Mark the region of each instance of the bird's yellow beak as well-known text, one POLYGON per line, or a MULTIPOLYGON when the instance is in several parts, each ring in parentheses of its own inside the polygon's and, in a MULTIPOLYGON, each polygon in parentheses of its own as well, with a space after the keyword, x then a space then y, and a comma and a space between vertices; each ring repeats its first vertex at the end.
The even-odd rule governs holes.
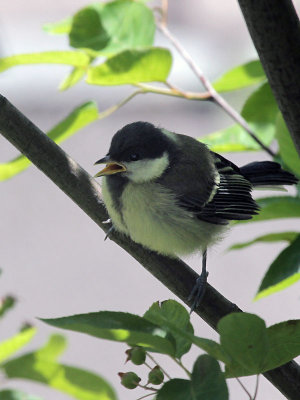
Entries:
POLYGON ((94 177, 97 177, 110 175, 126 171, 126 167, 122 164, 114 161, 111 161, 107 158, 109 157, 104 157, 104 158, 96 162, 95 162, 94 166, 95 165, 106 163, 106 167, 96 174, 94 177))

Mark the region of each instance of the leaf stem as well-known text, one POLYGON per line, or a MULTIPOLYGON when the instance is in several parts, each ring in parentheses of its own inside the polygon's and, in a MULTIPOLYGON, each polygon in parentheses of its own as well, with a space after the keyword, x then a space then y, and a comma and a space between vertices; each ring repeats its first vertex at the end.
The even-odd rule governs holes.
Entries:
POLYGON ((276 154, 271 150, 259 139, 243 117, 215 90, 211 83, 204 74, 203 72, 194 61, 190 55, 181 44, 171 33, 167 27, 162 22, 158 22, 157 25, 159 29, 168 39, 173 45, 186 62, 205 88, 210 95, 210 98, 217 104, 234 120, 245 129, 252 138, 273 158, 276 154))
POLYGON ((149 393, 145 395, 143 395, 143 396, 138 398, 137 400, 141 400, 145 398, 151 396, 153 396, 157 393, 155 392, 151 393, 149 393))
POLYGON ((147 84, 141 83, 139 83, 134 86, 137 86, 143 93, 147 93, 147 92, 165 95, 176 97, 185 98, 191 100, 210 100, 212 95, 208 92, 199 93, 195 92, 189 92, 183 91, 167 83, 165 84, 169 87, 168 88, 164 88, 147 84))
POLYGON ((158 362, 153 358, 155 357, 151 356, 149 352, 146 353, 147 355, 152 361, 153 362, 157 365, 168 379, 171 379, 170 375, 162 368, 160 364, 158 364, 158 362))
POLYGON ((158 389, 153 387, 148 387, 150 386, 138 384, 138 387, 142 388, 146 390, 150 390, 156 392, 158 391, 158 389))
POLYGON ((145 93, 145 91, 140 89, 141 90, 136 90, 136 91, 132 93, 127 97, 120 102, 110 107, 103 111, 98 114, 98 119, 102 119, 110 115, 114 112, 116 111, 128 102, 134 97, 139 94, 141 94, 145 93))
POLYGON ((258 374, 256 377, 256 383, 255 390, 253 398, 253 400, 255 400, 257 396, 259 384, 259 379, 260 375, 258 374))
POLYGON ((191 373, 189 371, 183 364, 179 359, 175 358, 172 357, 173 360, 185 371, 189 378, 191 378, 191 373))
POLYGON ((249 400, 252 400, 252 397, 250 393, 239 378, 236 377, 236 379, 242 388, 246 393, 249 397, 249 400))

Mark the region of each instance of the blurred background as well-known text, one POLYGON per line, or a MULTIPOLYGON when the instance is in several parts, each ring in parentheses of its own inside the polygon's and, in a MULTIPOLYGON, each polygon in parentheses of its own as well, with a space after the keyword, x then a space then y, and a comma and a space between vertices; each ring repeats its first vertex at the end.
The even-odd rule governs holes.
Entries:
MULTIPOLYGON (((104 242, 104 234, 75 204, 35 167, 30 167, 27 171, 0 185, 0 267, 3 271, 0 281, 0 296, 11 294, 17 297, 19 305, 1 322, 0 341, 13 335, 25 320, 39 327, 38 334, 27 349, 34 349, 45 342, 49 334, 58 331, 38 321, 36 317, 51 318, 101 310, 126 311, 141 315, 154 302, 176 297, 124 251, 108 240, 104 242)), ((245 311, 256 313, 267 321, 268 325, 287 319, 299 318, 299 284, 272 296, 253 303, 253 298, 267 268, 285 244, 258 244, 242 251, 226 251, 231 244, 253 238, 260 234, 296 228, 296 222, 291 220, 280 220, 270 223, 256 223, 234 227, 223 242, 211 249, 208 256, 209 283, 245 311)), ((172 0, 169 6, 169 27, 212 81, 231 67, 257 58, 237 2, 233 0, 191 0, 184 2, 172 0)), ((232 123, 223 111, 210 104, 148 94, 136 98, 108 118, 92 124, 62 144, 63 149, 92 175, 98 171, 93 166, 94 161, 105 155, 114 132, 127 123, 139 120, 145 120, 174 131, 198 137, 228 126, 232 123)), ((34 65, 13 68, 0 75, 1 94, 5 96, 43 131, 47 131, 67 115, 72 109, 85 101, 96 100, 101 111, 124 98, 132 89, 128 87, 97 87, 81 83, 67 91, 59 93, 57 86, 70 70, 67 66, 34 65)), ((75 13, 78 9, 88 4, 85 0, 63 0, 45 3, 38 0, 2 0, 0 10, 0 56, 39 51, 68 49, 66 37, 48 35, 42 31, 43 24, 57 21, 75 13)), ((120 399, 135 399, 145 393, 124 389, 119 382, 118 372, 132 369, 130 365, 124 366, 126 347, 121 344, 99 340, 85 335, 59 331, 68 337, 69 346, 61 361, 65 363, 88 369, 102 375, 114 385, 120 399)), ((198 81, 173 50, 174 59, 171 82, 187 90, 201 90, 198 81)), ((69 397, 34 383, 19 381, 6 383, 1 381, 1 386, 19 388, 47 399, 65 400, 69 397)), ((284 398, 269 382, 261 377, 258 399, 280 400, 284 398)), ((224 155, 239 165, 255 160, 269 159, 265 153, 236 153, 224 155)), ((216 339, 218 335, 197 316, 191 315, 198 336, 216 339)), ((8 161, 19 153, 0 136, 0 162, 8 161)), ((239 111, 248 92, 244 91, 226 95, 227 100, 239 111)), ((230 400, 239 400, 248 398, 235 381, 230 380, 230 400)), ((173 377, 182 375, 172 363, 162 359, 162 363, 173 377)), ((195 256, 186 261, 199 272, 201 260, 195 256)), ((183 359, 189 367, 197 355, 197 349, 183 359)), ((253 393, 255 381, 251 378, 243 380, 249 391, 253 393)), ((156 44, 171 47, 158 32, 156 38, 156 44)), ((295 6, 300 10, 300 2, 295 0, 295 6)), ((259 197, 267 194, 259 191, 259 197)))

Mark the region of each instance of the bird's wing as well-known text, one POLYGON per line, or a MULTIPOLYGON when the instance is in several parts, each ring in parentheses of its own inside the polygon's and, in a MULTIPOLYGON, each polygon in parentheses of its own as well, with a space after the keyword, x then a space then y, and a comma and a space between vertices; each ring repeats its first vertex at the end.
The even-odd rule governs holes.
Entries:
POLYGON ((191 212, 199 219, 210 223, 222 225, 227 224, 229 220, 244 220, 251 219, 253 215, 257 214, 259 207, 252 198, 251 194, 252 186, 250 182, 242 175, 239 168, 234 164, 220 155, 210 152, 214 165, 216 171, 213 184, 210 182, 205 186, 202 181, 200 187, 206 192, 199 195, 200 190, 197 183, 190 190, 186 190, 178 196, 179 205, 191 212))
POLYGON ((202 220, 217 224, 223 224, 230 220, 244 220, 251 219, 253 215, 258 213, 259 207, 253 199, 251 195, 252 187, 251 183, 241 174, 239 168, 234 164, 225 158, 217 154, 212 152, 212 154, 219 176, 218 182, 216 184, 215 190, 208 202, 203 207, 197 217, 202 220))
POLYGON ((190 212, 198 219, 215 224, 225 225, 230 220, 244 220, 249 219, 256 214, 259 208, 251 196, 252 184, 242 174, 239 168, 234 164, 222 156, 210 151, 205 145, 192 138, 182 135, 177 135, 178 140, 181 142, 181 152, 163 177, 159 179, 159 183, 170 189, 174 193, 176 197, 177 204, 181 207, 190 212))

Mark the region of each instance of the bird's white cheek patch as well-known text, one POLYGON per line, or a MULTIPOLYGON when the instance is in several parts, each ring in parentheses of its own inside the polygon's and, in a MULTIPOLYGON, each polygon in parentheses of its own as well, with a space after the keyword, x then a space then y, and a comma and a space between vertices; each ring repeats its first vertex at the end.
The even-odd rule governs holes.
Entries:
POLYGON ((124 163, 126 167, 127 171, 127 175, 130 180, 136 183, 141 183, 153 180, 161 176, 169 164, 169 159, 166 151, 160 158, 152 159, 139 160, 134 162, 124 163))

